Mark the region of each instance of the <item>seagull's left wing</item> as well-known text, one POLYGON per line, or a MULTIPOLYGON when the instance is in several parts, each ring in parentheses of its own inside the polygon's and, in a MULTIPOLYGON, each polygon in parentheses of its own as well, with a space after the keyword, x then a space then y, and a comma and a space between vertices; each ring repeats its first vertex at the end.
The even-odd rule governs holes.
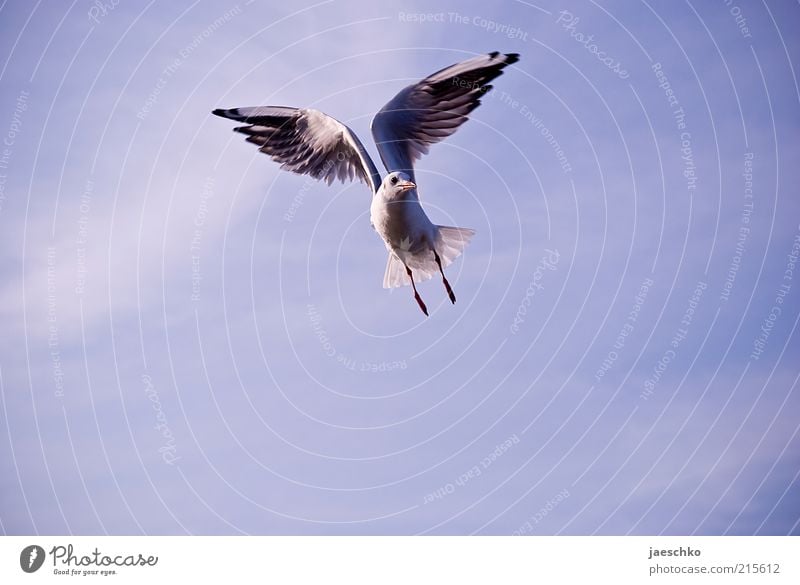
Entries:
POLYGON ((382 108, 372 121, 371 129, 385 167, 389 172, 402 171, 407 173, 413 178, 413 162, 428 152, 428 147, 454 133, 468 118, 469 113, 481 104, 480 97, 492 88, 488 83, 502 74, 502 69, 518 61, 519 55, 515 53, 507 54, 493 53, 481 55, 443 69, 404 89, 382 108))
POLYGON ((260 146, 260 151, 269 155, 286 170, 323 180, 330 184, 336 178, 343 181, 357 177, 371 187, 373 195, 381 185, 380 175, 364 147, 353 132, 339 121, 317 110, 275 106, 264 106, 212 111, 216 115, 248 124, 233 129, 248 136, 247 141, 260 146))

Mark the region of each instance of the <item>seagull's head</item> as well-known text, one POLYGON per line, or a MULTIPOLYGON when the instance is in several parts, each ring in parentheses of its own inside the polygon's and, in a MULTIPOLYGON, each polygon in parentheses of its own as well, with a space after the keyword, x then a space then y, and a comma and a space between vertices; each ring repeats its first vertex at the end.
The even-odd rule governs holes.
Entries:
POLYGON ((408 191, 416 188, 416 184, 411 179, 407 173, 398 171, 388 174, 384 179, 382 187, 386 198, 390 200, 403 199, 408 191))

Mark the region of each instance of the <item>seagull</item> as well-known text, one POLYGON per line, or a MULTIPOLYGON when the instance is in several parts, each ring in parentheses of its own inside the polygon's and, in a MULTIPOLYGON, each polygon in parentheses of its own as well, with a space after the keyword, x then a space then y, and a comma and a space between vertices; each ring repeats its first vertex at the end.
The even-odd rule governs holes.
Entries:
POLYGON ((289 172, 307 175, 330 184, 337 178, 343 182, 357 178, 370 188, 372 195, 370 214, 371 224, 383 240, 389 255, 383 281, 383 288, 393 288, 411 284, 418 307, 428 317, 428 310, 415 285, 440 273, 449 299, 454 305, 456 298, 443 270, 459 257, 475 233, 473 229, 436 225, 432 223, 421 206, 414 172, 414 162, 429 151, 429 146, 453 134, 480 104, 480 97, 493 88, 489 82, 501 75, 505 67, 518 61, 519 54, 490 52, 447 67, 400 91, 372 118, 371 131, 387 174, 383 179, 362 143, 351 129, 336 119, 315 109, 278 106, 245 107, 213 110, 213 114, 246 124, 233 128, 289 172))

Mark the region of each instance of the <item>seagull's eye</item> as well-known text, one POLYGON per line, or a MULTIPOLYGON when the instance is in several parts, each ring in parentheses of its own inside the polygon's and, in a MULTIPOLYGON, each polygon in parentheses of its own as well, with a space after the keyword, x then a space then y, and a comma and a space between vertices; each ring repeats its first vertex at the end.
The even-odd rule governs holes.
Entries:
POLYGON ((398 177, 397 176, 393 176, 391 180, 391 184, 396 185, 398 181, 398 177))

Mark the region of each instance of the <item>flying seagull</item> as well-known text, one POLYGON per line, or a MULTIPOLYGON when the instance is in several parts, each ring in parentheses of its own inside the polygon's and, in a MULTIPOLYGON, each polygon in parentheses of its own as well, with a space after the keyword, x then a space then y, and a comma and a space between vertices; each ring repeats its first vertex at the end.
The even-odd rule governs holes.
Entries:
POLYGON ((439 273, 451 302, 455 304, 456 298, 443 270, 460 255, 475 232, 471 229, 434 225, 420 205, 413 165, 435 143, 453 134, 481 102, 479 98, 493 87, 487 84, 502 74, 505 67, 518 61, 519 54, 493 52, 469 59, 441 70, 402 90, 377 113, 370 126, 382 161, 388 173, 382 180, 378 170, 363 145, 352 130, 334 118, 314 109, 270 106, 216 109, 213 114, 247 124, 233 128, 287 170, 331 183, 336 177, 343 182, 357 178, 365 183, 372 191, 371 224, 383 240, 389 254, 383 284, 385 289, 411 284, 416 302, 427 317, 428 311, 416 288, 416 283, 427 280, 439 273))

